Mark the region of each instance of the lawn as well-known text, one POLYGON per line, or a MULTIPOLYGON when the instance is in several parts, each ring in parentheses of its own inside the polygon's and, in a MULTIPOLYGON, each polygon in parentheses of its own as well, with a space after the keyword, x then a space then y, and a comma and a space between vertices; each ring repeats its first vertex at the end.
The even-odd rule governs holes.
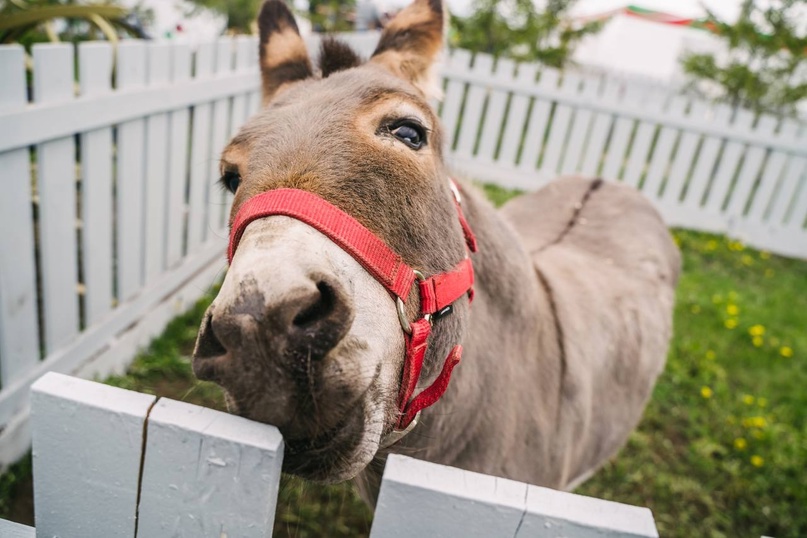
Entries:
MULTIPOLYGON (((662 537, 788 537, 807 536, 807 308, 807 262, 786 259, 750 249, 723 237, 677 230, 675 237, 684 255, 684 271, 679 284, 674 337, 667 364, 642 423, 619 455, 576 492, 652 508, 662 537)), ((201 315, 212 296, 208 296, 187 314, 175 320, 133 364, 127 376, 109 379, 108 383, 222 409, 222 398, 216 386, 194 380, 190 370, 189 359, 201 315)), ((317 537, 367 536, 372 516, 348 485, 322 487, 295 479, 283 478, 274 536, 317 537)), ((0 479, 0 516, 30 522, 30 461, 24 461, 0 479)), ((492 187, 486 191, 498 203, 509 195, 492 187)))

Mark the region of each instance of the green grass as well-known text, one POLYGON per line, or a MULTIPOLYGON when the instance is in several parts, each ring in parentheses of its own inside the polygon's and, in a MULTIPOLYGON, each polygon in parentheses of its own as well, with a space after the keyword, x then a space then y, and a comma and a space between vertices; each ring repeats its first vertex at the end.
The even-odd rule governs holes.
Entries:
MULTIPOLYGON (((678 288, 674 337, 666 369, 658 383, 642 423, 618 457, 579 489, 579 493, 652 508, 662 537, 807 536, 807 330, 807 263, 757 252, 721 237, 678 230, 675 235, 684 255, 684 270, 678 288)), ((193 379, 189 359, 200 317, 212 296, 207 296, 189 313, 173 321, 162 336, 135 360, 128 375, 107 380, 113 385, 170 397, 221 409, 224 402, 216 386, 193 379)), ((275 527, 275 537, 367 536, 372 516, 348 484, 326 487, 283 477, 275 527)), ((0 516, 30 522, 30 463, 28 459, 0 478, 0 516)), ((499 204, 511 195, 508 191, 487 187, 488 195, 499 204)))

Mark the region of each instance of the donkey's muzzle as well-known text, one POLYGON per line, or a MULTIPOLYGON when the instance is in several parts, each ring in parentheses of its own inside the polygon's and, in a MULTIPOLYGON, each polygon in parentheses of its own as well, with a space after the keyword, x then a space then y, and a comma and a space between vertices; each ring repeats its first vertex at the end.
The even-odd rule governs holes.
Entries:
POLYGON ((303 376, 310 380, 312 365, 324 359, 346 335, 350 328, 354 317, 352 301, 340 283, 330 276, 301 274, 291 278, 286 274, 277 278, 285 285, 268 289, 249 279, 241 282, 238 294, 218 298, 207 312, 199 333, 194 354, 194 371, 198 378, 220 382, 228 389, 245 382, 244 376, 261 371, 280 371, 292 378, 303 376))

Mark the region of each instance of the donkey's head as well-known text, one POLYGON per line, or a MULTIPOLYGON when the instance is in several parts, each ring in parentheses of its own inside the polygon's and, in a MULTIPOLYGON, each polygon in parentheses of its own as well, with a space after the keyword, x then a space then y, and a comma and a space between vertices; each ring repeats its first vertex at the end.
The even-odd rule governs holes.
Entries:
MULTIPOLYGON (((442 157, 442 134, 438 120, 427 101, 432 65, 442 45, 443 9, 439 0, 417 0, 389 23, 372 58, 364 64, 345 44, 325 42, 316 72, 291 14, 281 0, 268 0, 259 15, 263 109, 244 126, 223 152, 221 163, 222 183, 235 194, 230 226, 248 201, 267 192, 290 188, 312 194, 351 216, 400 256, 407 265, 428 276, 451 270, 467 253, 442 157)), ((194 370, 200 378, 214 380, 225 388, 230 406, 245 417, 276 425, 286 438, 285 470, 318 480, 335 481, 353 477, 370 462, 400 418, 399 399, 406 342, 403 326, 421 317, 416 285, 405 304, 400 322, 393 295, 356 258, 320 231, 296 218, 276 214, 252 220, 244 228, 220 292, 204 318, 194 355, 194 370)), ((420 381, 425 386, 437 377, 450 348, 460 340, 468 318, 468 300, 464 295, 454 303, 452 313, 435 321, 420 381)))

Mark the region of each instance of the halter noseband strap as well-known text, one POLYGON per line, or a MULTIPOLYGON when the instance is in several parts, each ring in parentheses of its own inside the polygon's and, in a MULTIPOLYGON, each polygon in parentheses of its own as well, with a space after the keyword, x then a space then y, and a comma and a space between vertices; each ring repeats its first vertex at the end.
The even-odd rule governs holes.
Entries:
MULTIPOLYGON (((460 362, 463 347, 456 345, 450 352, 437 379, 428 387, 413 397, 422 368, 434 316, 441 314, 466 293, 473 299, 474 274, 470 258, 466 257, 451 270, 427 278, 407 265, 403 259, 374 234, 351 216, 313 193, 295 189, 276 189, 258 195, 245 202, 238 212, 231 229, 228 251, 228 263, 232 262, 235 251, 248 224, 257 219, 273 215, 283 215, 302 221, 324 234, 352 256, 395 297, 402 328, 405 334, 406 350, 399 395, 400 416, 396 426, 397 433, 409 430, 419 412, 437 402, 447 388, 453 368, 460 362), (411 323, 406 319, 403 307, 416 280, 419 286, 421 318, 411 323)), ((462 212, 459 191, 452 180, 451 187, 454 194, 459 218, 468 248, 472 253, 477 251, 476 240, 462 212)))

